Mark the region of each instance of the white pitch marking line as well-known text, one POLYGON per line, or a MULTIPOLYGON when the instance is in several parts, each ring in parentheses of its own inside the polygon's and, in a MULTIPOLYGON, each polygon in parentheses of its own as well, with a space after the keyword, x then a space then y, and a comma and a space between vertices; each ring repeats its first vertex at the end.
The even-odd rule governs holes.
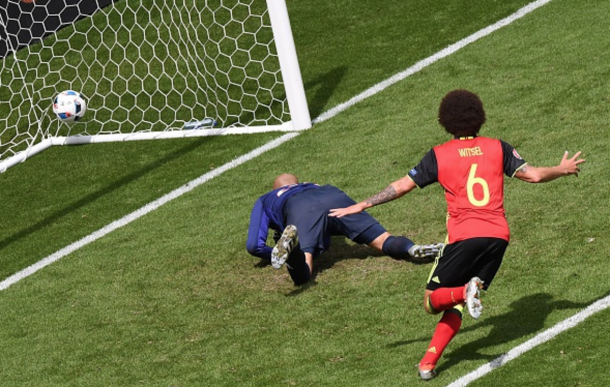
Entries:
POLYGON ((493 370, 505 364, 537 346, 546 342, 563 332, 574 327, 592 315, 606 309, 610 306, 610 296, 607 296, 569 318, 558 323, 554 326, 540 333, 531 339, 516 347, 504 354, 464 376, 451 383, 446 387, 463 387, 467 385, 471 382, 485 375, 493 370))
MULTIPOLYGON (((297 131, 282 136, 192 181, 130 214, 75 242, 21 271, 0 282, 0 291, 4 290, 17 282, 86 245, 131 222, 145 215, 172 200, 231 169, 255 158, 269 150, 273 149, 299 135, 297 131)), ((553 0, 539 0, 531 3, 506 18, 495 23, 419 62, 409 68, 366 90, 362 93, 326 112, 314 119, 313 123, 323 122, 333 117, 354 105, 382 91, 388 87, 420 71, 426 67, 452 54, 468 45, 521 18, 553 0)), ((448 387, 459 387, 464 386, 512 360, 535 347, 546 342, 564 331, 575 326, 590 316, 610 306, 610 295, 573 316, 561 322, 474 371, 451 383, 448 387)))
POLYGON ((285 143, 300 134, 297 132, 292 132, 279 137, 260 147, 227 163, 216 169, 203 175, 196 179, 189 182, 156 200, 91 234, 67 246, 51 255, 16 273, 7 278, 0 283, 0 291, 4 290, 19 281, 31 275, 54 262, 121 227, 122 227, 147 214, 174 199, 188 192, 225 172, 253 159, 262 154, 285 143))
POLYGON ((539 0, 531 3, 520 9, 513 14, 461 40, 447 47, 433 55, 416 63, 416 64, 397 74, 375 85, 356 96, 322 114, 317 118, 313 120, 313 123, 323 122, 333 117, 354 105, 378 93, 400 81, 420 71, 438 61, 454 53, 468 45, 523 17, 529 13, 553 0, 539 0))
MULTIPOLYGON (((170 201, 216 177, 227 171, 244 163, 286 142, 299 135, 299 132, 292 132, 284 135, 190 182, 160 198, 91 234, 69 245, 64 248, 0 282, 0 291, 4 290, 21 280, 77 250, 119 228, 124 226, 158 208, 170 201)), ((541 6, 552 0, 536 1, 521 9, 514 14, 468 37, 432 56, 420 62, 408 69, 369 89, 357 96, 323 114, 312 122, 315 123, 324 121, 335 116, 349 107, 383 90, 389 86, 419 71, 425 67, 453 53, 469 44, 514 21, 541 6)), ((468 382, 481 376, 471 376, 468 382)), ((514 358, 521 353, 515 353, 514 358)), ((504 364, 500 361, 498 366, 504 364)), ((594 310, 592 314, 599 310, 594 310)), ((573 323, 577 324, 580 320, 573 323)))

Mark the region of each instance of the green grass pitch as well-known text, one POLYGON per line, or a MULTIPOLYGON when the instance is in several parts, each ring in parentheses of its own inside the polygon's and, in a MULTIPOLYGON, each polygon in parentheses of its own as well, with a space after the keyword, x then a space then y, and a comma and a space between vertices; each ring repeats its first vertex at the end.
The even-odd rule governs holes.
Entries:
MULTIPOLYGON (((141 218, 72 253, 0 292, 0 386, 281 386, 402 386, 420 383, 414 367, 423 354, 438 319, 423 312, 422 297, 430 266, 396 261, 339 238, 333 240, 333 248, 318 260, 315 282, 307 288, 293 288, 286 271, 263 267, 244 250, 249 214, 255 199, 268 190, 275 175, 291 171, 303 180, 337 185, 357 200, 365 199, 405 173, 434 145, 448 139, 435 120, 439 99, 452 88, 467 88, 480 94, 489 117, 481 133, 508 141, 533 165, 557 165, 564 151, 583 151, 587 161, 580 176, 535 186, 507 178, 505 198, 512 239, 502 267, 489 292, 483 295, 484 315, 477 321, 465 317, 462 330, 448 347, 438 367, 439 376, 428 385, 447 385, 610 294, 608 279, 610 188, 608 180, 610 101, 607 26, 610 3, 604 0, 575 1, 554 0, 523 18, 390 87, 254 159, 224 173, 141 218)), ((51 148, 0 175, 0 281, 185 184, 281 136, 281 133, 51 148)), ((527 5, 529 0, 435 1, 287 0, 312 119, 361 92, 527 5)), ((606 364, 610 353, 606 327, 610 313, 607 309, 473 382, 471 386, 609 386, 606 364)), ((431 187, 370 211, 389 231, 425 243, 444 239, 445 204, 440 187, 431 187)))

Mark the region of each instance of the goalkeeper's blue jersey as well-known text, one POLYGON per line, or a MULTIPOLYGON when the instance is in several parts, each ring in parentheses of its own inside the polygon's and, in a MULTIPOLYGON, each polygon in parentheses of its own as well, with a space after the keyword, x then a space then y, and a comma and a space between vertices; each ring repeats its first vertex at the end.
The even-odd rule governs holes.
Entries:
POLYGON ((286 226, 283 211, 286 201, 295 194, 307 190, 320 187, 313 183, 298 183, 279 188, 269 192, 259 198, 256 202, 252 210, 250 221, 247 244, 247 250, 253 255, 263 259, 270 260, 272 248, 266 245, 267 236, 270 228, 275 231, 282 232, 286 226))

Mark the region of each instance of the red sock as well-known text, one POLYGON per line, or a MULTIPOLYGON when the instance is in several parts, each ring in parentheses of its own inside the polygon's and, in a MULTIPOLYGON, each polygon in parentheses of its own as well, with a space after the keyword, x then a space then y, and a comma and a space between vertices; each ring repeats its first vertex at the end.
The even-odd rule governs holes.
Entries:
POLYGON ((433 309, 437 312, 441 312, 450 309, 459 304, 465 301, 464 294, 464 285, 459 287, 451 288, 440 288, 433 291, 429 297, 429 302, 433 309))
POLYGON ((420 367, 424 369, 429 369, 430 366, 434 367, 441 356, 443 351, 460 329, 462 322, 462 317, 461 312, 457 309, 452 309, 445 312, 442 317, 437 326, 427 351, 420 363, 420 367))

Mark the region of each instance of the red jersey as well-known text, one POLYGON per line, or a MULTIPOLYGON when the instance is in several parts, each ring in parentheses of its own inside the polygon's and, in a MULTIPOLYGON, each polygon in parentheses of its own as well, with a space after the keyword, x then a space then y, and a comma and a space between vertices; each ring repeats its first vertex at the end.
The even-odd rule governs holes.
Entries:
POLYGON ((466 137, 452 140, 433 148, 409 174, 409 175, 420 188, 437 181, 444 188, 448 211, 447 227, 449 243, 477 237, 489 237, 500 238, 508 241, 510 234, 503 204, 504 198, 504 175, 513 176, 515 172, 525 164, 513 147, 501 140, 484 137, 466 137))

